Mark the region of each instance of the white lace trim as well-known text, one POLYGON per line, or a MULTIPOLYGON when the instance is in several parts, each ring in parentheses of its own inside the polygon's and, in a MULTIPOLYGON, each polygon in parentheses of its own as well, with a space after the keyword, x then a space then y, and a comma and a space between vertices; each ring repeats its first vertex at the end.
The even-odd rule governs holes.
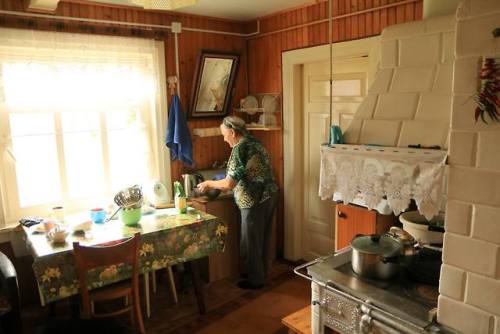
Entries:
POLYGON ((414 199, 421 214, 430 219, 439 212, 443 198, 443 181, 445 164, 447 152, 439 150, 412 149, 389 147, 374 147, 359 145, 336 145, 332 147, 322 146, 321 151, 321 161, 319 194, 322 199, 331 198, 335 192, 340 193, 342 199, 345 204, 352 202, 356 196, 360 195, 369 209, 375 208, 381 201, 385 197, 391 210, 397 215, 407 209, 411 199, 414 199))

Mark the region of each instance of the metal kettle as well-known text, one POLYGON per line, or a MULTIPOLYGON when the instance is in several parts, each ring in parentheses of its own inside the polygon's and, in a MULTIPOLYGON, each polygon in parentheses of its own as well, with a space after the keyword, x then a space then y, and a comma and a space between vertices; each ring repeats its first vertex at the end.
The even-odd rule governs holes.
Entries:
POLYGON ((184 190, 187 197, 194 197, 194 189, 197 187, 198 183, 205 181, 202 175, 198 173, 188 173, 186 174, 182 174, 184 190))
POLYGON ((417 254, 420 248, 418 247, 420 246, 413 236, 406 231, 393 225, 390 229, 388 234, 400 243, 402 247, 401 251, 401 255, 406 256, 413 256, 417 254))

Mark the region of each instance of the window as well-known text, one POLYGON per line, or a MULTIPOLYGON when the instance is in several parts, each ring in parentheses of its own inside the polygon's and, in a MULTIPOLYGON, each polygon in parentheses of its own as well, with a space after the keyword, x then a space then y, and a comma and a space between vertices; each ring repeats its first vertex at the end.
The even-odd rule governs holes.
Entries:
POLYGON ((169 184, 163 169, 167 161, 161 149, 165 117, 161 112, 166 104, 160 91, 163 84, 161 77, 163 48, 158 48, 158 42, 125 38, 54 33, 20 31, 13 29, 3 29, 8 37, 0 39, 0 148, 3 152, 1 167, 2 202, 6 221, 13 222, 25 215, 46 215, 54 205, 63 205, 67 211, 85 210, 94 205, 112 203, 114 194, 121 188, 135 184, 144 184, 153 179, 161 179, 169 184))

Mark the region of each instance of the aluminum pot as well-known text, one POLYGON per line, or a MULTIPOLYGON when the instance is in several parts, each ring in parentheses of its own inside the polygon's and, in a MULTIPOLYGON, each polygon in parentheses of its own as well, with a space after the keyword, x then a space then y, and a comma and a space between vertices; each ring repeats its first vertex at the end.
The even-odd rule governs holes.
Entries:
POLYGON ((442 248, 425 244, 420 243, 409 233, 405 230, 400 228, 401 227, 392 226, 389 231, 386 235, 394 239, 401 244, 400 264, 405 267, 409 268, 411 271, 416 261, 420 261, 420 252, 425 249, 432 252, 437 253, 442 253, 442 248))
POLYGON ((403 213, 398 217, 403 226, 403 229, 416 239, 420 244, 443 244, 444 228, 444 219, 443 215, 438 215, 429 220, 428 220, 417 211, 409 211, 403 213))
POLYGON ((395 275, 398 271, 399 265, 399 256, 401 252, 401 244, 393 238, 387 235, 359 235, 351 241, 352 255, 351 262, 353 271, 362 277, 380 279, 388 279, 395 275))

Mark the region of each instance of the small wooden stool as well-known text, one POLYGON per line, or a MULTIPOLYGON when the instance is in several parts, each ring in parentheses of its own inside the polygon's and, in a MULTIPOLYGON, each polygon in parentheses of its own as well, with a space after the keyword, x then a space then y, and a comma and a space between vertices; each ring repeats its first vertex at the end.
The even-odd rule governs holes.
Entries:
POLYGON ((289 328, 288 333, 291 334, 311 334, 311 307, 310 305, 302 309, 289 315, 282 319, 282 323, 289 328))

